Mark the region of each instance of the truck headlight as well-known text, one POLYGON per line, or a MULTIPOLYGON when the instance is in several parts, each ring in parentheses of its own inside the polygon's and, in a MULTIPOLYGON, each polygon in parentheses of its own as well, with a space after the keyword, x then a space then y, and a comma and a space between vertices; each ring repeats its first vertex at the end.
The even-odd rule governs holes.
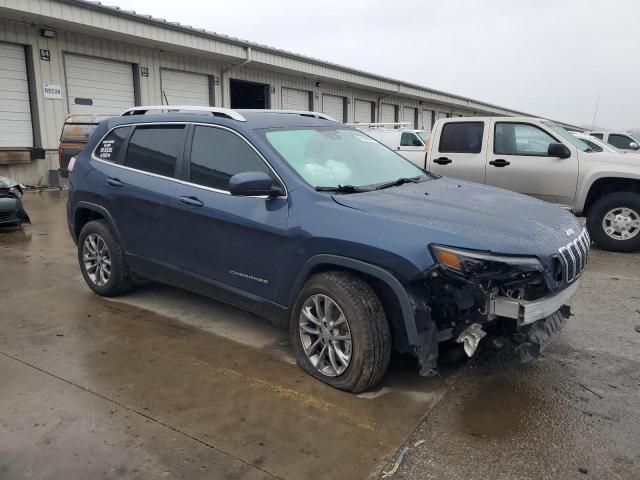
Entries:
POLYGON ((433 254, 439 265, 448 270, 463 275, 480 275, 510 276, 515 273, 519 273, 529 271, 542 271, 542 266, 539 260, 535 257, 500 255, 487 252, 460 249, 436 245, 432 245, 431 248, 433 254))

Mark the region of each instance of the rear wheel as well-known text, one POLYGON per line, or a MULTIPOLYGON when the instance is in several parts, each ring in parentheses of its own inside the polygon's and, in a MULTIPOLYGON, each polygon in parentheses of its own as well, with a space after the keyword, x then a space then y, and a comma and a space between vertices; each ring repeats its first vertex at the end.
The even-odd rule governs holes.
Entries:
POLYGON ((629 192, 618 192, 605 195, 597 200, 589 210, 587 221, 587 226, 591 237, 597 245, 606 250, 624 252, 629 252, 640 250, 640 194, 629 192))
POLYGON ((389 327, 381 301, 368 284, 353 274, 341 272, 326 272, 314 276, 307 282, 296 303, 290 323, 290 338, 298 364, 307 372, 333 387, 353 392, 360 392, 370 388, 380 381, 387 369, 391 351, 391 339, 389 327))
POLYGON ((88 286, 96 293, 102 296, 115 296, 127 292, 133 288, 133 283, 121 247, 106 223, 101 220, 95 220, 87 223, 82 229, 78 239, 78 259, 83 276, 88 286))

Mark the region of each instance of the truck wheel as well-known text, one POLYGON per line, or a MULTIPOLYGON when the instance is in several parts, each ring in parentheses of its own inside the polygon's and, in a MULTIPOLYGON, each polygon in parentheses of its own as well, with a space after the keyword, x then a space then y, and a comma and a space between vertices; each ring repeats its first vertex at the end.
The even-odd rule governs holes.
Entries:
POLYGON ((300 294, 293 310, 290 325, 290 338, 298 365, 313 376, 336 388, 356 393, 369 389, 379 382, 387 370, 391 351, 391 338, 389 325, 380 299, 366 282, 355 275, 343 272, 326 272, 315 275, 308 281, 300 294))
POLYGON ((97 294, 108 297, 125 293, 133 288, 133 283, 121 247, 105 222, 100 220, 96 220, 87 223, 82 229, 78 239, 78 258, 82 274, 88 286, 97 294))
POLYGON ((640 194, 629 192, 618 192, 604 195, 595 202, 589 210, 587 220, 587 227, 590 235, 597 245, 606 250, 622 252, 632 252, 640 249, 640 194))

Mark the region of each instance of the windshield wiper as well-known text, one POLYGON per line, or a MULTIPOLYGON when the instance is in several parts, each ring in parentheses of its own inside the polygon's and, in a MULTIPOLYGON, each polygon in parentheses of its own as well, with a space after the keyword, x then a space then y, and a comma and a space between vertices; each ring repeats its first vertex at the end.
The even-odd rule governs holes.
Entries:
POLYGON ((320 191, 342 193, 356 193, 370 191, 370 189, 359 187, 352 185, 339 185, 337 186, 319 186, 315 187, 315 191, 320 191))
POLYGON ((389 187, 402 185, 408 183, 418 183, 423 176, 417 176, 415 177, 408 177, 410 178, 405 177, 399 178, 393 181, 382 183, 376 186, 375 189, 378 190, 384 189, 389 187))

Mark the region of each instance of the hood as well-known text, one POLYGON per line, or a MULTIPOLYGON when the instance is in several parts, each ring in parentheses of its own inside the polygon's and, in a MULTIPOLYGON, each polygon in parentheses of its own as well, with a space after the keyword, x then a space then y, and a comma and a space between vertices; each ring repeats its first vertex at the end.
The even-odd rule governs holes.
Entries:
POLYGON ((584 160, 585 156, 587 160, 612 164, 625 165, 637 168, 639 175, 640 173, 640 154, 636 153, 599 152, 580 152, 580 158, 584 160))
MULTIPOLYGON (((538 256, 542 260, 548 258, 579 235, 583 228, 573 214, 550 203, 505 190, 474 183, 442 177, 415 184, 407 184, 378 191, 353 194, 337 194, 332 197, 340 205, 425 228, 424 243, 435 243, 463 248, 489 251, 495 253, 538 256)), ((401 228, 394 225, 396 231, 401 232, 401 228)))

